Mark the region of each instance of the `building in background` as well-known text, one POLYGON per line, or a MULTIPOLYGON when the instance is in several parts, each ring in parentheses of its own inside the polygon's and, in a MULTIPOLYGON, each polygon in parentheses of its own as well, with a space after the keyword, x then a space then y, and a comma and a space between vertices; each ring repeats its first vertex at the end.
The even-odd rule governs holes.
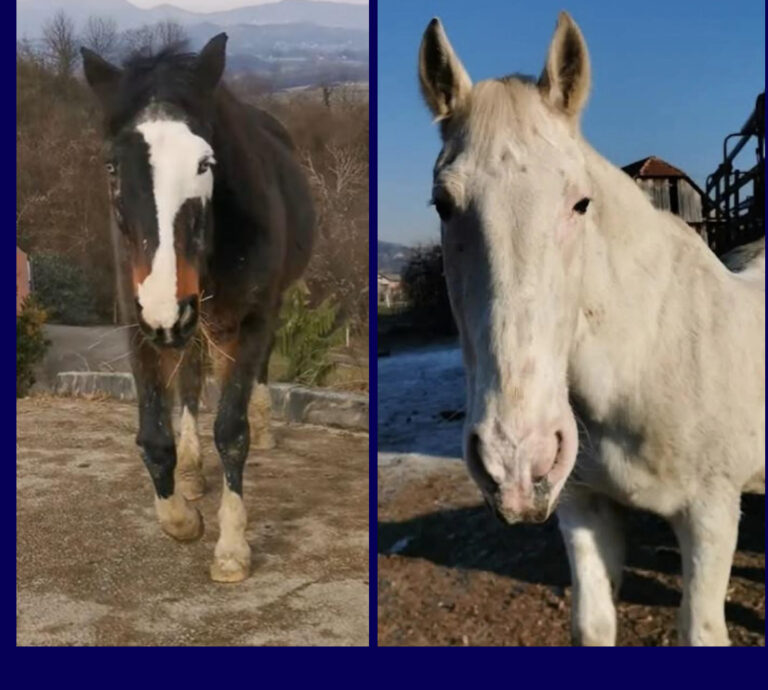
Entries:
POLYGON ((378 304, 389 308, 403 302, 402 281, 400 275, 379 272, 377 276, 377 288, 378 304))
POLYGON ((705 193, 691 179, 686 173, 656 156, 650 156, 623 167, 624 172, 633 178, 656 208, 673 213, 690 225, 706 240, 704 224, 705 193))

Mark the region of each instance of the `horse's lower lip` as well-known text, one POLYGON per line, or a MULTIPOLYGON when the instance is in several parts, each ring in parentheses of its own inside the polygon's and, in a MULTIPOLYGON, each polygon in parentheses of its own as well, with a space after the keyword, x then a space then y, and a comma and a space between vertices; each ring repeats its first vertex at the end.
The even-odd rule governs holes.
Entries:
POLYGON ((160 349, 180 349, 185 347, 190 341, 196 330, 196 325, 194 326, 185 328, 180 331, 174 330, 169 335, 166 331, 160 332, 147 327, 142 329, 146 336, 148 341, 156 347, 160 349))
POLYGON ((535 508, 523 513, 515 513, 505 510, 494 503, 486 500, 491 511, 497 520, 503 524, 509 526, 521 523, 542 523, 547 521, 551 515, 553 511, 546 507, 535 508))

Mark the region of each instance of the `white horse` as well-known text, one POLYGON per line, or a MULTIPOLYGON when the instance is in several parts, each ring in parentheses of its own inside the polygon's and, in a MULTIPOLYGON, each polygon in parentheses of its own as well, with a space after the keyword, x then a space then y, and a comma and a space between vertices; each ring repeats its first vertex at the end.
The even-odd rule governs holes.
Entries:
POLYGON ((764 361, 765 294, 764 245, 749 269, 738 275, 729 271, 691 229, 673 215, 656 210, 633 181, 592 149, 580 135, 579 119, 590 85, 589 57, 582 33, 568 14, 561 12, 541 78, 537 80, 514 76, 472 84, 436 18, 428 25, 420 48, 419 73, 424 99, 441 126, 443 146, 434 169, 433 201, 440 216, 447 287, 460 333, 468 391, 463 457, 490 506, 507 522, 545 520, 555 508, 568 553, 573 581, 572 633, 575 644, 613 645, 616 638, 615 596, 621 580, 624 548, 618 513, 621 504, 651 511, 670 520, 680 544, 683 567, 683 595, 678 627, 682 644, 728 645, 724 605, 738 529, 741 492, 764 489, 765 426, 764 361))

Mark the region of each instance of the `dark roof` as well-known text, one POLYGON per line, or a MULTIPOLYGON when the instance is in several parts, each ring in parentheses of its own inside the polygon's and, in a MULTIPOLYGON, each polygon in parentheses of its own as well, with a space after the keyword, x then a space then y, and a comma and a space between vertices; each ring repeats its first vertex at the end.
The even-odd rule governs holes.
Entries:
POLYGON ((684 172, 661 159, 655 156, 650 156, 623 167, 622 170, 633 178, 652 177, 680 177, 685 178, 689 177, 684 172))
POLYGON ((634 179, 653 178, 680 178, 685 180, 697 191, 700 196, 705 197, 705 193, 701 189, 686 173, 663 160, 655 156, 650 156, 623 167, 622 170, 634 179))

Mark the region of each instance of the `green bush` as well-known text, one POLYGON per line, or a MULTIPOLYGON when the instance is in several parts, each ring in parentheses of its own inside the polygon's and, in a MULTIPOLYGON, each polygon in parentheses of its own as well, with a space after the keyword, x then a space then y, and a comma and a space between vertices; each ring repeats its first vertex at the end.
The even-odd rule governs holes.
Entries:
POLYGON ((279 353, 286 359, 287 370, 283 379, 311 386, 322 386, 336 365, 328 359, 331 349, 343 341, 343 325, 338 321, 339 305, 331 296, 313 308, 310 303, 309 292, 306 285, 299 283, 286 293, 281 314, 281 326, 276 335, 276 342, 279 353))
POLYGON ((42 253, 31 256, 32 277, 37 303, 48 313, 48 322, 72 325, 89 325, 101 322, 96 305, 96 289, 84 269, 60 255, 52 253, 42 253))
POLYGON ((46 312, 38 306, 34 299, 28 297, 22 306, 21 312, 17 317, 17 398, 24 397, 35 382, 33 370, 35 366, 44 356, 50 343, 45 338, 43 332, 43 326, 46 320, 46 312))

